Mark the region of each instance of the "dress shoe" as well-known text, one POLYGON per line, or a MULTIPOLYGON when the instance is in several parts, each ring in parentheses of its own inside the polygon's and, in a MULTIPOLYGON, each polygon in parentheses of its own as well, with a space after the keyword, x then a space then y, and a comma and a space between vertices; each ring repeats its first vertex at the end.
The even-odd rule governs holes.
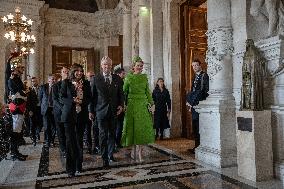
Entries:
POLYGON ((36 146, 37 142, 36 143, 36 138, 32 138, 31 137, 33 146, 36 146))
POLYGON ((113 156, 109 158, 109 162, 113 163, 111 162, 117 162, 117 161, 113 156))
POLYGON ((109 161, 108 160, 104 160, 103 163, 103 167, 105 168, 109 168, 109 161))
POLYGON ((49 142, 45 142, 44 145, 44 147, 49 148, 50 147, 50 143, 49 142))
POLYGON ((17 160, 22 161, 26 161, 26 158, 22 156, 16 155, 11 155, 11 159, 14 161, 17 160))
POLYGON ((63 158, 66 158, 66 151, 61 151, 61 154, 63 158))
POLYGON ((92 149, 90 148, 88 148, 87 152, 88 154, 92 154, 92 149))
POLYGON ((93 150, 93 154, 99 154, 100 152, 98 147, 95 147, 93 150))
POLYGON ((36 138, 39 142, 40 138, 40 134, 37 134, 36 137, 36 138))
POLYGON ((71 172, 73 173, 68 173, 68 177, 75 177, 75 173, 71 172))
POLYGON ((195 154, 195 148, 191 149, 188 149, 188 152, 192 154, 195 154))
POLYGON ((19 152, 15 155, 26 158, 29 156, 27 155, 25 155, 19 152))

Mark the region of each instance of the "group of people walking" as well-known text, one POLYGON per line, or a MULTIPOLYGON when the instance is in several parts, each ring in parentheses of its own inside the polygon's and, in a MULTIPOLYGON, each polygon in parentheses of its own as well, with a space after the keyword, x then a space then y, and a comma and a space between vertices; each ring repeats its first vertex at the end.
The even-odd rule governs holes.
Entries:
MULTIPOLYGON (((152 94, 150 90, 147 75, 142 73, 144 63, 140 57, 133 58, 133 68, 131 72, 127 74, 121 68, 112 73, 112 60, 108 57, 103 57, 101 61, 101 73, 94 75, 89 72, 86 80, 83 68, 80 64, 73 64, 70 70, 66 68, 62 68, 60 78, 53 75, 48 75, 48 83, 38 87, 36 78, 32 78, 32 86, 26 91, 21 80, 18 82, 22 84, 15 92, 13 85, 9 84, 10 98, 16 98, 19 92, 24 96, 28 114, 33 128, 32 138, 35 145, 39 137, 40 128, 38 128, 40 117, 42 117, 44 132, 45 147, 52 147, 54 144, 55 134, 57 134, 59 141, 59 145, 62 156, 66 158, 66 172, 71 177, 82 171, 84 134, 87 130, 87 144, 92 145, 91 129, 94 128, 94 134, 95 142, 94 151, 99 151, 102 157, 104 167, 109 167, 110 163, 116 161, 114 154, 118 148, 132 146, 130 157, 137 160, 143 161, 142 153, 143 149, 143 145, 153 143, 158 136, 163 140, 163 133, 164 129, 169 127, 168 117, 171 109, 171 102, 168 90, 165 87, 163 78, 159 78, 152 94), (157 130, 156 135, 154 128, 157 130), (39 109, 41 116, 38 113, 39 109)), ((19 153, 15 153, 15 159, 25 160, 26 156, 20 157, 19 153)), ((18 122, 14 121, 12 126, 20 125, 24 121, 18 122)), ((19 110, 19 102, 15 105, 19 110)), ((92 151, 91 147, 88 146, 88 151, 92 151)), ((13 80, 12 76, 9 80, 13 80)), ((19 115, 23 115, 22 111, 19 115)), ((15 111, 13 115, 15 118, 15 111)))

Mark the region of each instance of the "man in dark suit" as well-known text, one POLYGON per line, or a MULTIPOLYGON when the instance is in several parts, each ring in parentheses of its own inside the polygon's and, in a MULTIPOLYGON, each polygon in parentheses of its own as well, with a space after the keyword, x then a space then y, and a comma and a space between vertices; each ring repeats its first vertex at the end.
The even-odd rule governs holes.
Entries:
MULTIPOLYGON (((36 112, 37 112, 38 97, 37 93, 34 88, 30 87, 27 94, 27 116, 28 122, 30 126, 30 132, 32 141, 34 146, 36 146, 36 142, 38 129, 38 124, 37 120, 38 120, 36 112)), ((34 78, 33 76, 32 80, 34 78)))
POLYGON ((41 112, 40 102, 39 97, 39 81, 37 77, 32 77, 31 80, 31 90, 34 95, 35 93, 37 97, 36 108, 34 113, 33 111, 33 123, 36 128, 35 129, 36 134, 36 138, 39 142, 40 138, 40 133, 43 126, 42 127, 43 123, 41 112))
POLYGON ((204 100, 208 97, 209 85, 209 78, 207 74, 208 73, 203 72, 201 67, 201 63, 199 60, 195 60, 192 62, 192 66, 195 73, 194 79, 192 83, 191 91, 187 94, 186 101, 187 101, 186 105, 189 107, 189 111, 191 111, 192 115, 192 122, 193 132, 195 136, 195 146, 194 148, 190 150, 190 152, 195 153, 195 148, 197 148, 200 144, 199 123, 199 113, 195 111, 194 106, 198 105, 200 101, 204 100))
POLYGON ((63 103, 61 98, 60 97, 60 92, 62 83, 61 78, 66 75, 68 75, 69 71, 68 68, 64 67, 61 70, 61 74, 58 79, 58 81, 54 84, 52 89, 53 105, 53 111, 54 119, 56 127, 57 134, 59 142, 59 146, 61 153, 63 157, 66 157, 66 141, 64 125, 61 121, 61 116, 63 107, 63 103))
POLYGON ((55 78, 54 75, 50 74, 48 77, 48 83, 45 84, 40 87, 39 93, 39 97, 41 108, 41 113, 43 117, 44 134, 45 138, 45 145, 46 147, 50 147, 51 144, 54 145, 54 140, 56 132, 55 127, 55 125, 53 113, 53 105, 52 92, 52 88, 55 82, 55 78))
POLYGON ((122 113, 124 102, 124 98, 121 79, 116 75, 111 73, 112 65, 112 60, 108 57, 102 57, 101 64, 102 72, 93 78, 91 85, 92 95, 93 95, 89 109, 89 115, 90 119, 94 119, 94 116, 96 116, 99 129, 100 143, 100 148, 102 156, 103 162, 104 167, 108 167, 110 161, 115 161, 113 157, 113 153, 115 145, 115 132, 117 116, 122 113))

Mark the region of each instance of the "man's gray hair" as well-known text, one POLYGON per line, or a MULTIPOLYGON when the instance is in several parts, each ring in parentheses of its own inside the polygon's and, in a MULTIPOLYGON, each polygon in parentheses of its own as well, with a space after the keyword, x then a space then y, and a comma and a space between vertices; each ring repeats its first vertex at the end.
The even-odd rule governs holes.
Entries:
POLYGON ((108 56, 104 56, 101 60, 101 65, 107 62, 110 62, 112 65, 112 61, 108 56))

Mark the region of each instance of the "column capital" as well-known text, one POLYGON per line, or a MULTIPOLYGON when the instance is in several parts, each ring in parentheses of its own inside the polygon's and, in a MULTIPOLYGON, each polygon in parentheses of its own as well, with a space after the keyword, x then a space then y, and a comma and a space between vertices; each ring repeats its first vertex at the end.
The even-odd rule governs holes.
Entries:
POLYGON ((118 12, 122 14, 131 14, 131 10, 132 4, 131 0, 121 0, 118 5, 117 8, 118 12))
POLYGON ((215 75, 224 68, 223 67, 221 63, 225 58, 230 58, 233 52, 233 34, 232 36, 233 29, 230 27, 225 26, 227 27, 221 27, 209 29, 206 33, 206 34, 208 38, 208 49, 206 55, 206 61, 208 65, 208 73, 210 80, 213 80, 215 75))

